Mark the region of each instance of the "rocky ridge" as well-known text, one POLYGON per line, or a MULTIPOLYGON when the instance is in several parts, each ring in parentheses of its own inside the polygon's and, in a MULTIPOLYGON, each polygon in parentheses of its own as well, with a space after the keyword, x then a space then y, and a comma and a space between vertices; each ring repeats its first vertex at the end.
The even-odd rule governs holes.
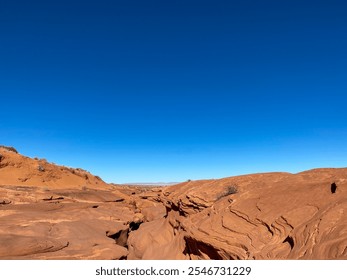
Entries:
POLYGON ((239 176, 213 180, 188 181, 174 186, 146 188, 138 186, 109 185, 97 177, 83 170, 58 166, 43 160, 33 159, 18 154, 16 150, 0 147, 0 259, 7 259, 347 259, 347 219, 345 214, 347 207, 347 169, 315 169, 296 174, 284 173, 268 173, 239 176))

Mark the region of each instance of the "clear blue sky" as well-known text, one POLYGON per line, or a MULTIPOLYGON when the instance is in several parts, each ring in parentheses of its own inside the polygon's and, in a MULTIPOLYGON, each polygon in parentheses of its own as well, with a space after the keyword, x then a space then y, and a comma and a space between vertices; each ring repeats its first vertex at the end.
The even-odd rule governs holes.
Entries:
POLYGON ((223 177, 254 172, 277 171, 295 172, 316 167, 347 167, 347 1, 325 1, 249 1, 245 0, 233 1, 161 1, 101 1, 29 1, 1 0, 0 5, 0 144, 15 146, 24 155, 41 157, 58 164, 84 168, 110 182, 151 182, 223 177))

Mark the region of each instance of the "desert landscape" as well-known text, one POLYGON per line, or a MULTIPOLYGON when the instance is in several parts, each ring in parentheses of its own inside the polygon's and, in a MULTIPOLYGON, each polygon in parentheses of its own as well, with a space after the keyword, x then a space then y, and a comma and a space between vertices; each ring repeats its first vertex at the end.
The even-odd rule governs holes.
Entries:
POLYGON ((279 259, 347 259, 347 219, 345 211, 347 207, 347 168, 316 169, 294 174, 284 172, 255 174, 219 179, 188 181, 176 185, 160 187, 150 187, 110 184, 82 169, 59 166, 42 159, 34 159, 21 155, 14 148, 2 146, 0 152, 0 259, 98 259, 129 260, 154 259, 158 260, 193 259, 254 259, 258 260, 279 259))

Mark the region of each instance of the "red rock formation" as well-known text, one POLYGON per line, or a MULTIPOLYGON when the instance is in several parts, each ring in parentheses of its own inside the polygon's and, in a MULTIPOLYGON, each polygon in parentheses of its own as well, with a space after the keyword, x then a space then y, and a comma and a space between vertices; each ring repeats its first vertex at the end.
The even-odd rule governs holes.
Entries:
POLYGON ((98 177, 93 175, 86 171, 79 168, 71 168, 63 166, 58 166, 48 162, 44 159, 34 159, 27 157, 21 155, 11 149, 5 148, 0 146, 0 183, 3 185, 37 186, 43 186, 56 189, 56 188, 79 187, 97 187, 104 188, 109 186, 98 177))
POLYGON ((347 169, 317 169, 296 174, 284 173, 255 174, 214 180, 191 181, 163 188, 150 188, 109 185, 86 171, 58 166, 42 161, 24 157, 13 150, 0 148, 0 259, 347 259, 347 169))
MULTIPOLYGON (((186 244, 182 255, 177 254, 177 258, 204 259, 347 259, 347 220, 345 212, 347 205, 347 169, 317 169, 296 174, 281 173, 256 174, 215 180, 188 182, 179 185, 168 187, 163 190, 162 202, 166 205, 168 212, 165 225, 159 232, 155 232, 158 242, 156 253, 150 255, 157 259, 163 259, 172 258, 172 252, 167 254, 164 248, 172 246, 172 240, 175 235, 176 251, 182 251, 182 241, 186 244), (331 186, 334 182, 337 187, 336 193, 331 193, 331 186)), ((135 233, 128 242, 136 246, 138 241, 153 235, 153 230, 148 224, 135 233)), ((141 254, 137 251, 136 258, 147 258, 152 247, 141 246, 141 254)), ((159 221, 152 221, 153 228, 159 221)))

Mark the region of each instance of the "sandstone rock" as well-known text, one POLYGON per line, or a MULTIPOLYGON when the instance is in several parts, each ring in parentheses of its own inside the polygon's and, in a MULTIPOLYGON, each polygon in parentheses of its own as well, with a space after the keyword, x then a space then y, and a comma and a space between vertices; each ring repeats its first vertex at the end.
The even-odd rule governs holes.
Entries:
POLYGON ((27 158, 7 148, 0 148, 1 158, 0 173, 0 259, 347 259, 347 168, 333 169, 315 169, 296 174, 284 173, 268 173, 239 176, 215 180, 197 180, 161 188, 146 188, 106 184, 99 178, 79 168, 73 169, 51 164, 46 161, 27 158), (44 172, 37 169, 38 164, 44 168, 44 172))

